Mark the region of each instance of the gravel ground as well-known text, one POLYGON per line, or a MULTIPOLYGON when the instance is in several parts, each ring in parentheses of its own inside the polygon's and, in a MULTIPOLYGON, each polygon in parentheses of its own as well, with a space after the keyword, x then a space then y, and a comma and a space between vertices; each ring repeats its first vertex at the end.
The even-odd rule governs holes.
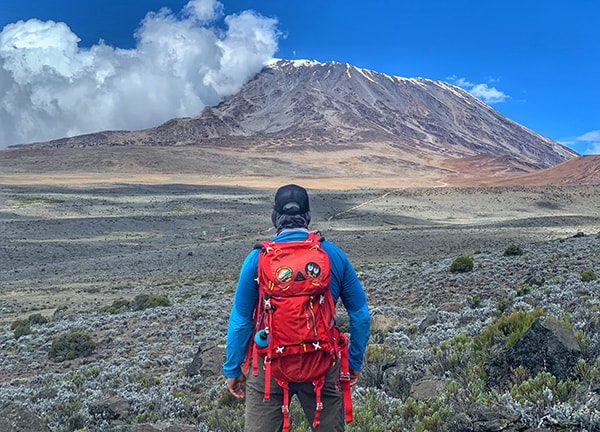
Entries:
MULTIPOLYGON (((242 259, 256 241, 274 233, 269 220, 273 190, 176 185, 158 186, 114 185, 96 188, 58 187, 0 187, 0 262, 0 293, 2 320, 8 320, 35 311, 49 313, 66 304, 88 308, 100 306, 116 298, 146 291, 151 287, 179 287, 214 281, 234 281, 242 259)), ((598 205, 600 194, 596 186, 581 187, 531 188, 418 189, 404 190, 311 191, 313 215, 312 229, 318 230, 345 250, 357 268, 370 264, 422 260, 501 249, 511 242, 537 242, 567 237, 578 232, 590 233, 599 232, 598 205)))
MULTIPOLYGON (((74 412, 90 431, 118 430, 123 421, 94 415, 94 404, 114 396, 126 401, 137 422, 147 421, 162 431, 170 424, 188 425, 195 430, 208 430, 202 404, 222 394, 223 382, 220 373, 228 314, 241 261, 256 241, 273 234, 269 219, 273 190, 175 185, 149 186, 116 185, 91 188, 44 186, 3 186, 0 190, 0 323, 0 400, 20 401, 42 417, 53 431, 71 430, 63 422, 74 412), (87 331, 99 345, 90 357, 56 363, 47 358, 53 336, 72 330, 87 331), (120 298, 131 299, 139 293, 167 294, 173 306, 116 314, 100 310, 120 298), (15 340, 10 326, 12 321, 38 312, 50 319, 46 324, 32 325, 32 333, 15 340), (185 372, 197 351, 201 350, 199 372, 188 378, 185 372)), ((598 281, 582 283, 579 274, 587 268, 600 275, 600 215, 600 192, 597 186, 534 188, 504 188, 311 191, 312 227, 343 248, 355 265, 368 296, 375 330, 386 329, 385 343, 409 350, 412 363, 398 366, 411 383, 423 377, 423 349, 460 333, 476 334, 496 316, 498 301, 509 298, 511 309, 530 309, 538 305, 561 320, 568 316, 575 330, 588 330, 600 317, 600 286, 598 281), (474 257, 474 271, 462 274, 449 273, 450 262, 460 254, 474 257), (514 258, 502 255, 509 243, 519 244, 525 253, 514 258), (516 296, 516 289, 524 284, 541 285, 524 296, 516 296)), ((600 354, 600 338, 597 333, 589 341, 592 350, 600 354)))

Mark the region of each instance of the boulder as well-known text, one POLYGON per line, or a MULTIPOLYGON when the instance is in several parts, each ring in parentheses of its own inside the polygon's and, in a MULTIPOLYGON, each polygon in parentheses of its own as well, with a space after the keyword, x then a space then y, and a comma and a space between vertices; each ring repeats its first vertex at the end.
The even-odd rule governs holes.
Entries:
POLYGON ((515 368, 521 365, 528 369, 532 377, 544 370, 550 373, 559 379, 564 379, 570 375, 582 354, 581 349, 572 331, 568 329, 563 325, 555 321, 539 318, 534 322, 529 330, 506 353, 507 362, 510 367, 515 368))
POLYGON ((0 431, 5 432, 51 432, 50 428, 46 425, 38 415, 34 413, 28 408, 18 403, 7 401, 0 401, 0 431))
POLYGON ((523 366, 532 378, 542 371, 548 372, 558 379, 563 379, 569 376, 572 372, 582 354, 581 349, 572 331, 568 329, 562 324, 555 321, 542 318, 538 318, 519 340, 508 349, 504 348, 505 338, 493 349, 487 364, 486 369, 490 386, 500 388, 506 388, 511 378, 511 370, 523 366))
POLYGON ((124 419, 128 418, 130 411, 130 403, 125 399, 117 396, 113 396, 106 399, 104 399, 91 403, 89 407, 89 411, 92 416, 108 420, 124 419))
POLYGON ((410 395, 413 399, 418 400, 424 401, 432 399, 436 397, 438 393, 444 389, 445 384, 445 380, 439 377, 432 377, 434 376, 424 378, 417 382, 412 385, 410 391, 410 395))
POLYGON ((478 403, 474 403, 464 412, 459 413, 451 420, 447 426, 448 432, 513 432, 522 431, 524 428, 519 415, 508 412, 500 407, 490 407, 478 403))
POLYGON ((222 365, 225 355, 225 349, 216 345, 212 345, 207 347, 200 346, 197 351, 192 360, 187 366, 185 372, 186 376, 191 377, 199 375, 206 376, 222 375, 222 365))

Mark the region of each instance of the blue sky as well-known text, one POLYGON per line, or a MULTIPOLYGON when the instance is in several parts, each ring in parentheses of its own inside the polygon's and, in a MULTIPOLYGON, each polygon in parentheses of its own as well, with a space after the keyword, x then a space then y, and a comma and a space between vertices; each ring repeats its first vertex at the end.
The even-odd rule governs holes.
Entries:
POLYGON ((203 108, 238 90, 269 58, 332 60, 402 77, 420 77, 442 80, 461 86, 509 118, 538 133, 569 146, 581 154, 600 153, 600 25, 600 3, 595 0, 552 2, 545 0, 505 0, 501 2, 470 0, 374 0, 370 2, 345 1, 203 0, 155 0, 133 1, 1 0, 0 11, 0 148, 9 145, 107 129, 138 129, 153 126, 173 117, 197 115, 203 108))

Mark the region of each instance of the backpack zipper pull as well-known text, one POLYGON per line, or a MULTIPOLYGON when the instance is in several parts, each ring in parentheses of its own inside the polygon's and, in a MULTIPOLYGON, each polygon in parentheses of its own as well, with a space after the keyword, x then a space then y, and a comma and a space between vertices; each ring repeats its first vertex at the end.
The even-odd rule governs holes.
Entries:
POLYGON ((312 295, 309 297, 308 306, 308 312, 309 310, 311 316, 313 333, 315 337, 318 337, 318 332, 316 326, 316 318, 315 313, 313 307, 313 301, 314 297, 312 295))

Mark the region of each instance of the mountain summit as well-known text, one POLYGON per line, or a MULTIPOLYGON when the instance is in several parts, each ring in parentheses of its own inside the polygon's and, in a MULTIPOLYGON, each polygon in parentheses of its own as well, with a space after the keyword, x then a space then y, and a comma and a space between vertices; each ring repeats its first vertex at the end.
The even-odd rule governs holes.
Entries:
POLYGON ((169 153, 169 157, 156 156, 157 163, 131 162, 127 165, 166 171, 175 169, 180 172, 200 171, 206 174, 225 174, 254 175, 263 173, 341 177, 401 175, 407 177, 427 175, 442 177, 453 176, 490 176, 526 173, 554 166, 577 156, 575 152, 512 121, 460 88, 444 82, 420 78, 401 78, 335 62, 277 60, 268 65, 239 91, 216 106, 205 108, 198 117, 173 119, 157 127, 141 131, 109 131, 24 146, 36 148, 81 148, 129 147, 123 154, 133 155, 142 146, 141 154, 151 157, 152 152, 169 153), (175 167, 168 167, 178 150, 187 157, 175 167))
MULTIPOLYGON (((522 162, 538 168, 553 166, 575 156, 574 152, 511 121, 465 91, 448 83, 420 78, 406 78, 394 77, 345 64, 279 60, 267 67, 239 92, 216 107, 207 108, 198 119, 188 120, 208 138, 227 136, 262 136, 274 143, 308 145, 316 150, 342 148, 349 145, 384 143, 407 152, 428 154, 433 157, 465 157, 484 154, 517 158, 522 162)), ((177 125, 167 124, 158 130, 177 130, 177 125)))

